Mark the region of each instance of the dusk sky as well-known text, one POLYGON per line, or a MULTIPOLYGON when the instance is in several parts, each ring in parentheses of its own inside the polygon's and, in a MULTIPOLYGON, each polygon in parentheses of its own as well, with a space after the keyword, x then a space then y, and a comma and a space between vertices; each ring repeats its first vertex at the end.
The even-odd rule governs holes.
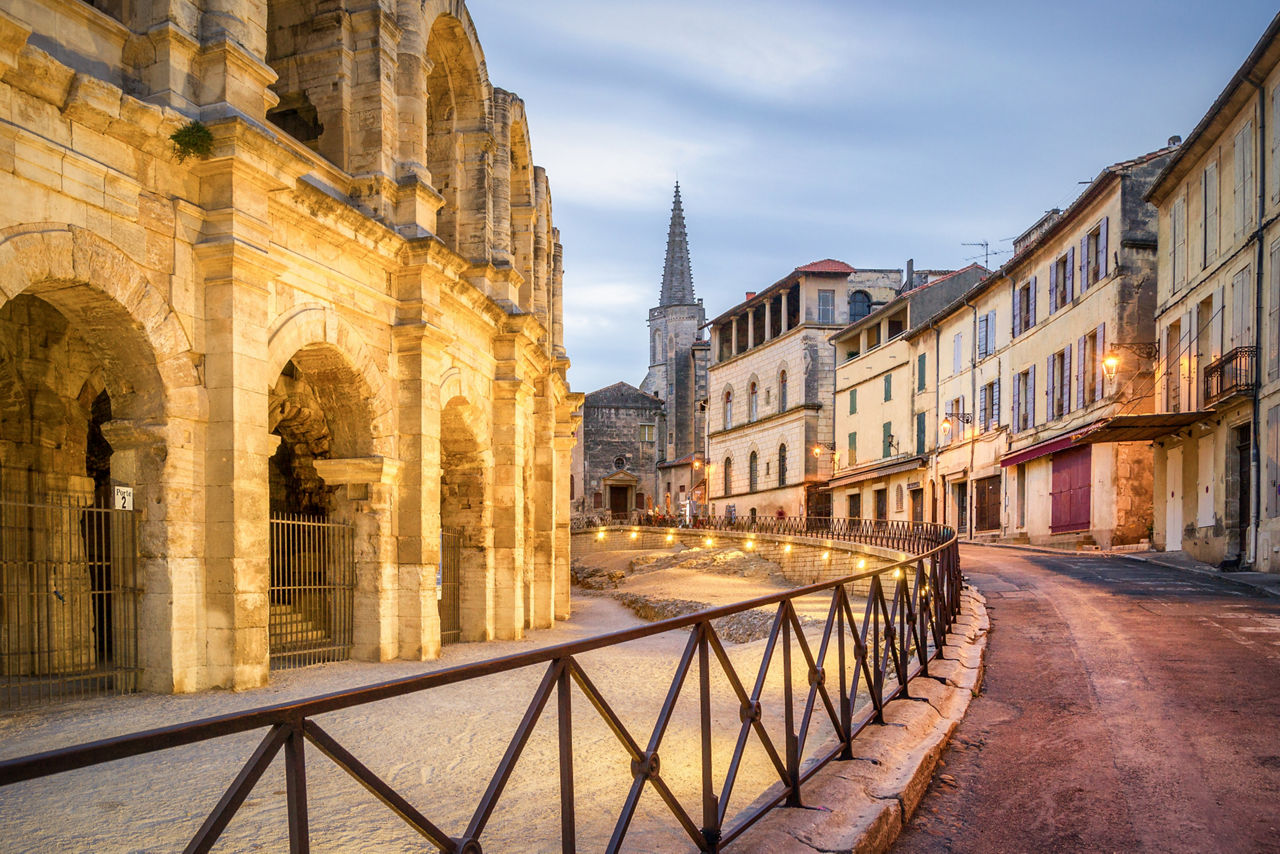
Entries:
POLYGON ((1276 14, 1275 4, 1254 0, 1154 2, 788 2, 684 0, 470 0, 492 84, 515 92, 526 101, 535 163, 547 169, 565 256, 565 334, 573 390, 589 392, 623 379, 637 386, 647 372, 647 309, 657 304, 673 185, 680 180, 689 235, 695 289, 710 319, 809 261, 830 257, 861 267, 957 268, 981 257, 980 241, 990 241, 992 268, 1007 258, 1012 239, 1051 207, 1065 207, 1104 166, 1162 147, 1170 136, 1190 133, 1276 14))

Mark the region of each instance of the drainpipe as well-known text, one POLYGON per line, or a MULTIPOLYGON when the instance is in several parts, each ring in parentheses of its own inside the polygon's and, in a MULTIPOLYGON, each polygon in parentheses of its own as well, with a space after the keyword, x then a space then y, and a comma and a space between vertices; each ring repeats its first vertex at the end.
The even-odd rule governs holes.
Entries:
POLYGON ((935 381, 935 406, 934 410, 935 422, 935 445, 931 460, 932 480, 934 488, 931 505, 932 523, 945 525, 945 483, 939 484, 938 477, 938 468, 939 444, 937 440, 937 431, 936 417, 940 411, 940 333, 936 321, 931 321, 930 326, 934 331, 935 349, 934 359, 935 381), (938 511, 939 497, 938 492, 942 492, 943 507, 942 522, 938 520, 938 511))
MULTIPOLYGON (((970 303, 966 296, 962 302, 971 309, 973 324, 971 338, 971 388, 970 405, 974 410, 971 414, 969 443, 970 459, 968 470, 969 483, 972 487, 974 470, 976 431, 976 407, 977 403, 976 380, 977 342, 977 312, 976 305, 970 303)), ((974 505, 972 489, 966 489, 966 501, 969 506, 966 517, 969 531, 969 537, 971 540, 974 528, 973 509, 974 505)))
POLYGON ((1256 568, 1259 561, 1260 526, 1262 495, 1260 455, 1259 451, 1261 419, 1260 406, 1260 392, 1262 384, 1262 353, 1257 344, 1261 339, 1262 314, 1264 245, 1263 229, 1266 189, 1266 145, 1264 91, 1261 83, 1250 78, 1258 99, 1257 120, 1258 159, 1256 228, 1252 238, 1256 243, 1255 275, 1255 312, 1253 335, 1255 348, 1250 461, 1251 489, 1252 497, 1250 510, 1252 527, 1251 564, 1256 568))

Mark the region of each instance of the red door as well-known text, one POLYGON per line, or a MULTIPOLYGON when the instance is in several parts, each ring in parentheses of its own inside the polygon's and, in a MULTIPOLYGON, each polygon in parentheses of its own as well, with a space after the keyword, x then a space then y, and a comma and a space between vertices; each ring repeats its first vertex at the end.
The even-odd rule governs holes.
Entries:
POLYGON ((1091 445, 1055 453, 1052 460, 1051 531, 1055 533, 1088 530, 1090 526, 1091 496, 1091 445))

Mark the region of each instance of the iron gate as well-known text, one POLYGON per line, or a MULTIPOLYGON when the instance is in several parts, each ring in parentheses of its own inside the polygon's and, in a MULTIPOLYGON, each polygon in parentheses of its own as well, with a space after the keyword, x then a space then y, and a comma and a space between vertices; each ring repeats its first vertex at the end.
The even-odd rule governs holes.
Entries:
POLYGON ((441 643, 459 642, 461 638, 460 603, 460 586, 462 530, 458 528, 441 527, 440 569, 438 580, 438 592, 439 614, 441 628, 441 643))
POLYGON ((138 619, 136 512, 93 506, 92 495, 51 495, 33 499, 0 497, 0 709, 11 709, 97 695, 129 693, 137 689, 138 673, 137 631, 138 619))
POLYGON ((348 525, 329 521, 325 518, 290 514, 276 514, 270 520, 271 585, 270 590, 269 638, 270 665, 274 670, 349 659, 352 651, 355 573, 352 528, 348 525))

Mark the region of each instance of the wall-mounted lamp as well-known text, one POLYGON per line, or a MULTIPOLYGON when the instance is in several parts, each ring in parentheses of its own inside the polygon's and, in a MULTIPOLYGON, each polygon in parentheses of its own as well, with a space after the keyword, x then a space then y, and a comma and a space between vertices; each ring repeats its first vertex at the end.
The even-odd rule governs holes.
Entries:
POLYGON ((972 424, 973 416, 969 413, 960 412, 958 413, 951 413, 945 416, 941 423, 941 428, 944 433, 950 433, 957 423, 972 424))
POLYGON ((1103 360, 1103 367, 1104 373, 1108 380, 1114 380, 1117 372, 1119 361, 1119 357, 1114 353, 1108 353, 1103 360))

